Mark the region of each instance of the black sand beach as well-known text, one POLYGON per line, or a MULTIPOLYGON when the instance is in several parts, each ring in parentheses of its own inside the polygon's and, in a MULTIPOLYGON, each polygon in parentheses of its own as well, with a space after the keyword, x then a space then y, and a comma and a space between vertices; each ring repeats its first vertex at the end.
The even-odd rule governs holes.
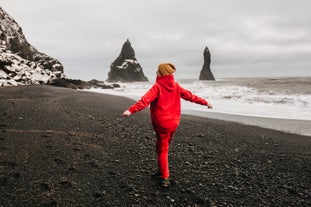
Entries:
POLYGON ((155 180, 150 177, 156 168, 155 139, 147 110, 125 119, 121 117, 122 112, 134 101, 125 98, 47 86, 33 85, 34 86, 0 87, 0 206, 154 206, 311 206, 311 137, 297 135, 229 122, 191 116, 182 116, 181 124, 172 143, 170 151, 170 166, 172 177, 172 187, 165 190, 160 188, 155 180))

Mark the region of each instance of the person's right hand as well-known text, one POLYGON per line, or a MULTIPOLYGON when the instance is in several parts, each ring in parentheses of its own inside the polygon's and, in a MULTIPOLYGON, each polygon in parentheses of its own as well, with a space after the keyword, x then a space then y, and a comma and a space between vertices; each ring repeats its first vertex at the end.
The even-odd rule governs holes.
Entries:
POLYGON ((128 110, 127 110, 123 112, 122 116, 128 117, 127 116, 131 115, 131 112, 128 110))

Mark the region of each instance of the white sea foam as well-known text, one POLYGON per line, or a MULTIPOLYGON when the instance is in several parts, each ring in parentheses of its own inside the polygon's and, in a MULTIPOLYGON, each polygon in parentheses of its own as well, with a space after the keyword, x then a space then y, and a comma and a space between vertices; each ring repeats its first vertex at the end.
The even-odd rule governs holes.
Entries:
MULTIPOLYGON (((209 110, 205 107, 185 101, 182 101, 182 112, 185 113, 191 114, 191 111, 206 113, 210 111, 220 113, 239 115, 285 119, 304 120, 311 120, 311 93, 301 91, 301 93, 293 92, 293 86, 287 84, 284 90, 284 82, 276 85, 277 81, 273 81, 273 87, 267 88, 266 82, 261 83, 257 81, 255 85, 251 79, 247 81, 233 80, 207 81, 185 80, 178 81, 181 86, 189 90, 195 94, 208 100, 213 106, 213 110, 209 110)), ((90 91, 101 93, 123 96, 128 97, 132 99, 137 100, 152 86, 153 82, 136 82, 134 83, 120 83, 121 87, 113 89, 91 89, 90 91)))

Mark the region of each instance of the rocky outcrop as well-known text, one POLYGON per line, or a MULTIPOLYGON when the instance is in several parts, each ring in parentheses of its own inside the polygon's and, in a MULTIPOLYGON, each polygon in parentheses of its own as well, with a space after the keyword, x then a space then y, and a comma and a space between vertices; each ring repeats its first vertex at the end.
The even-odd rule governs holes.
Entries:
POLYGON ((203 53, 204 59, 204 63, 202 69, 200 73, 199 80, 215 80, 215 79, 211 71, 210 66, 211 61, 211 57, 208 47, 206 47, 203 53))
POLYGON ((148 81, 147 77, 144 75, 142 67, 141 67, 136 58, 135 55, 134 49, 133 49, 129 40, 128 40, 123 44, 122 49, 120 54, 115 61, 111 64, 110 68, 110 72, 108 73, 108 77, 107 81, 110 82, 129 82, 144 81, 148 81))
POLYGON ((68 88, 75 89, 89 89, 93 88, 108 89, 119 88, 120 86, 120 85, 115 83, 113 84, 106 84, 105 82, 96 80, 85 81, 78 79, 73 79, 59 78, 57 79, 53 79, 50 84, 51 85, 55 86, 68 88))
POLYGON ((0 86, 2 86, 32 84, 42 84, 51 82, 51 80, 59 78, 65 78, 62 64, 57 60, 41 52, 40 52, 27 42, 21 28, 10 15, 8 15, 0 6, 0 86))

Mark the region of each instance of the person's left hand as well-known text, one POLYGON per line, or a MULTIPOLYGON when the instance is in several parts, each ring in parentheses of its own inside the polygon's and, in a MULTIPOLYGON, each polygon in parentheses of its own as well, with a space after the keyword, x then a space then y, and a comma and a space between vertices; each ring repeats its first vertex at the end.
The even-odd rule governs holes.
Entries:
POLYGON ((212 109, 213 107, 209 102, 207 105, 208 109, 212 109))

